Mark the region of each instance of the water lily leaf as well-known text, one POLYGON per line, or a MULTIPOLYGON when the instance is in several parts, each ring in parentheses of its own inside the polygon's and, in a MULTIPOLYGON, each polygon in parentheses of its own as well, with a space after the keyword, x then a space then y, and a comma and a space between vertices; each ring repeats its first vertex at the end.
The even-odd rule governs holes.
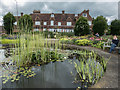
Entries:
POLYGON ((18 78, 15 80, 18 81, 20 79, 18 78))
POLYGON ((7 83, 5 82, 7 81, 3 81, 3 84, 7 83))
POLYGON ((11 80, 11 82, 14 82, 16 80, 11 80))

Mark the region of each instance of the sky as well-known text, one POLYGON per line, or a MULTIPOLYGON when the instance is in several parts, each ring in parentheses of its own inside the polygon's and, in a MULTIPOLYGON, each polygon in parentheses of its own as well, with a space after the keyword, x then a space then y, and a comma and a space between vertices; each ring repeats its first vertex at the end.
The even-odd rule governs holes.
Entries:
POLYGON ((89 9, 90 11, 90 15, 95 18, 98 16, 102 15, 102 16, 106 17, 107 21, 108 19, 108 23, 109 25, 111 21, 115 19, 118 19, 118 1, 120 0, 56 0, 58 1, 54 0, 0 0, 0 25, 2 25, 3 21, 3 16, 9 12, 13 13, 13 15, 17 15, 16 4, 17 1, 18 14, 19 16, 22 11, 25 14, 29 14, 33 12, 33 10, 40 10, 42 14, 43 13, 61 13, 63 9, 64 11, 65 9, 65 13, 72 13, 76 14, 80 13, 84 10, 85 10, 89 9))

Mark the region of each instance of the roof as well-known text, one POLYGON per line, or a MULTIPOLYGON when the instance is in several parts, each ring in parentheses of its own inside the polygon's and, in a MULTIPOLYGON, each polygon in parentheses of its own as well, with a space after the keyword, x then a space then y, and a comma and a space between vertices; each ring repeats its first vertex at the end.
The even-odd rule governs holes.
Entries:
MULTIPOLYGON (((77 15, 79 16, 75 16, 75 14, 65 13, 41 13, 40 11, 34 10, 32 14, 30 14, 31 16, 33 21, 38 21, 36 20, 41 21, 47 21, 51 20, 60 21, 70 21, 75 22, 75 20, 79 18, 81 16, 82 16, 83 13, 87 13, 87 17, 89 21, 92 21, 92 18, 89 14, 89 10, 85 10, 81 13, 77 15), (51 14, 54 14, 54 17, 51 17, 51 14)), ((18 16, 18 20, 20 17, 21 16, 18 16)), ((17 19, 17 16, 14 17, 17 19)))

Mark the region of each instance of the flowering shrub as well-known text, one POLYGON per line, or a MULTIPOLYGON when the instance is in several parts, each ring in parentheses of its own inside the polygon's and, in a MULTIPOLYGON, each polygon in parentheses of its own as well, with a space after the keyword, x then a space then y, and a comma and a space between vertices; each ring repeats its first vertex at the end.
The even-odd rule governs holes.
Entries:
POLYGON ((91 44, 92 47, 101 48, 103 48, 104 42, 100 41, 95 42, 97 41, 93 41, 91 44))
POLYGON ((90 40, 84 39, 80 40, 76 40, 75 42, 79 45, 82 46, 86 46, 90 45, 90 40))
POLYGON ((86 39, 72 38, 64 38, 60 39, 61 44, 62 43, 69 44, 76 44, 80 46, 90 46, 98 48, 103 48, 104 41, 103 43, 104 39, 100 38, 94 39, 96 38, 92 37, 88 39, 86 39))
POLYGON ((68 44, 72 44, 73 43, 71 39, 65 38, 61 38, 60 41, 62 43, 68 44))

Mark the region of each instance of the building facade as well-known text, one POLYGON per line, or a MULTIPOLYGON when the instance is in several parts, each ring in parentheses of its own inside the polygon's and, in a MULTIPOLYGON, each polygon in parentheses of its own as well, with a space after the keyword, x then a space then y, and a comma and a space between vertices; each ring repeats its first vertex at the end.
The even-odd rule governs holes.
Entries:
MULTIPOLYGON (((40 10, 34 10, 32 14, 30 14, 32 18, 33 22, 33 31, 46 31, 46 30, 54 32, 74 32, 74 30, 75 24, 79 17, 82 16, 87 18, 88 20, 89 26, 90 24, 90 29, 92 29, 92 20, 93 20, 89 13, 89 10, 85 10, 81 13, 79 14, 75 14, 65 13, 65 11, 63 11, 60 13, 41 13, 40 10)), ((23 13, 21 13, 21 17, 22 15, 23 17, 23 13)), ((18 17, 19 19, 20 17, 20 16, 18 17)))

